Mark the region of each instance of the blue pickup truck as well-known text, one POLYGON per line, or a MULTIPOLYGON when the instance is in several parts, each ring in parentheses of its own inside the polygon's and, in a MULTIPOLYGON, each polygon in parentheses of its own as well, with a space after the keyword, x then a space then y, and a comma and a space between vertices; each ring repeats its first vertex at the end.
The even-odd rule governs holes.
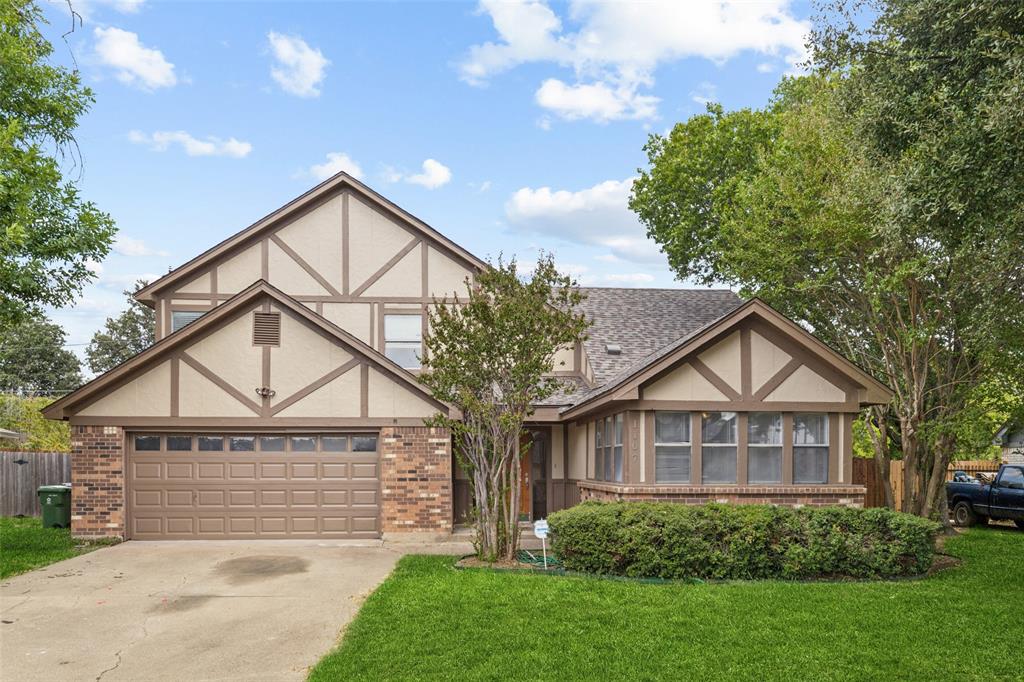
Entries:
POLYGON ((996 520, 1004 519, 1014 521, 1018 528, 1024 529, 1024 465, 1002 465, 994 479, 989 481, 982 477, 976 477, 960 472, 955 472, 953 481, 946 485, 947 502, 955 524, 961 526, 969 526, 979 523, 986 523, 989 519, 996 520))

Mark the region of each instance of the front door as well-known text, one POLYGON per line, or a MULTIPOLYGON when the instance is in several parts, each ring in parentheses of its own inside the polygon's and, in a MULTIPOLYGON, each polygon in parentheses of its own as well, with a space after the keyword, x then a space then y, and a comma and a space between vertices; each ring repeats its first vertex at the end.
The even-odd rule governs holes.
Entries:
POLYGON ((520 458, 520 521, 527 521, 547 518, 547 477, 549 450, 547 432, 538 430, 524 434, 523 441, 524 452, 520 458))

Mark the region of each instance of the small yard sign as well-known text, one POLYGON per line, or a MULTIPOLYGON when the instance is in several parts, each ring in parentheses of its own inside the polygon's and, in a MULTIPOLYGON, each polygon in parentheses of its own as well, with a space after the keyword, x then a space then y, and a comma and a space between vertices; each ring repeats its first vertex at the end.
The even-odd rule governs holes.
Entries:
POLYGON ((534 522, 534 533, 537 538, 542 540, 542 549, 544 560, 544 569, 547 570, 546 551, 546 539, 548 535, 548 523, 545 519, 541 519, 534 522))

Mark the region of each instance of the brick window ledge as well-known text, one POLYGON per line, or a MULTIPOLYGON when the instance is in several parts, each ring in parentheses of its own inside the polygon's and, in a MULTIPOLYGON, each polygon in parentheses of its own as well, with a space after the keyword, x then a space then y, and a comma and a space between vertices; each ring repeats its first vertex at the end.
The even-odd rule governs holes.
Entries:
POLYGON ((583 489, 622 495, 787 495, 809 495, 822 494, 845 495, 863 495, 867 492, 865 486, 849 484, 785 485, 768 485, 760 484, 738 485, 647 484, 622 484, 591 481, 579 481, 578 486, 583 489))

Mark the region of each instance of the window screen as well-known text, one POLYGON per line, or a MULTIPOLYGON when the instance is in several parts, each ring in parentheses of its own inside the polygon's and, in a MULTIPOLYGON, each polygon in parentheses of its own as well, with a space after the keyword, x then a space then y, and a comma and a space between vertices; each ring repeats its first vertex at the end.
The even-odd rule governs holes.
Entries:
POLYGON ((193 322, 202 316, 205 311, 172 311, 171 316, 171 331, 174 332, 193 322))
POLYGON ((595 479, 613 482, 620 482, 624 481, 623 415, 619 413, 596 421, 595 448, 595 479))
POLYGON ((710 412, 704 414, 702 418, 702 482, 706 484, 736 484, 737 458, 737 414, 733 412, 710 412))
POLYGON ((829 443, 828 435, 829 431, 828 414, 818 413, 794 414, 793 435, 793 483, 826 483, 828 479, 829 443))
POLYGON ((689 483, 691 464, 691 415, 687 412, 655 412, 655 482, 660 483, 689 483))
POLYGON ((782 443, 782 413, 749 413, 748 418, 748 483, 781 483, 783 450, 782 443))
POLYGON ((422 351, 422 316, 417 314, 384 315, 385 356, 402 367, 408 369, 419 369, 421 365, 420 358, 422 351))

